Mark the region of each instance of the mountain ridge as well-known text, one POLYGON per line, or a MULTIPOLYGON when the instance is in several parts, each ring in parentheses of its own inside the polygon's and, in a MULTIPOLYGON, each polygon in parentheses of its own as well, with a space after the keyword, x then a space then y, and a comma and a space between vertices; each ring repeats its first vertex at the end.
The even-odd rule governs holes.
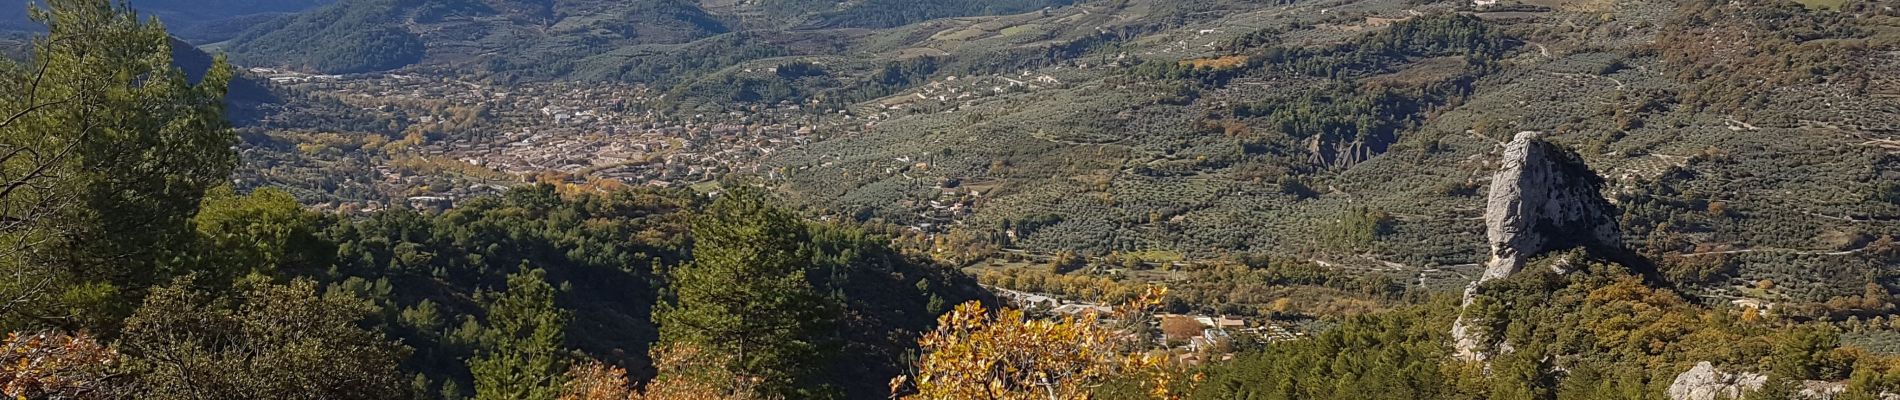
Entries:
MULTIPOLYGON (((349 0, 256 25, 222 46, 245 64, 285 67, 328 73, 373 72, 421 64, 490 72, 515 72, 550 59, 581 59, 639 46, 679 46, 739 31, 790 32, 821 29, 886 28, 939 18, 1017 13, 1070 4, 1070 0, 961 0, 915 4, 886 0, 873 0, 837 3, 786 0, 754 3, 693 2, 684 0, 641 0, 620 2, 577 0, 349 0)), ((564 76, 570 72, 526 71, 529 75, 564 76)), ((630 77, 649 82, 663 77, 630 77)))
MULTIPOLYGON (((285 15, 329 4, 336 0, 200 0, 136 0, 129 2, 133 8, 140 11, 142 16, 151 16, 160 19, 174 35, 196 44, 201 44, 227 40, 253 25, 285 15)), ((21 31, 38 32, 44 29, 42 25, 28 19, 27 6, 40 3, 33 0, 24 0, 14 3, 15 7, 0 7, 0 31, 21 31)))

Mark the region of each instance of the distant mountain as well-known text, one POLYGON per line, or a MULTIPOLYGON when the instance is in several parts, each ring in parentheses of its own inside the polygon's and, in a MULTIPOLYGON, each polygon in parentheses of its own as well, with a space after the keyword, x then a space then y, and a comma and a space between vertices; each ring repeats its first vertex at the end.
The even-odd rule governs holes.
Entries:
MULTIPOLYGON (((130 5, 148 15, 157 16, 173 34, 191 42, 200 44, 226 40, 262 21, 332 3, 335 0, 131 0, 130 5)), ((0 7, 0 31, 36 31, 44 28, 27 17, 27 6, 36 2, 29 0, 11 0, 12 6, 0 7)))
POLYGON ((981 15, 1015 14, 1071 4, 1072 0, 962 0, 921 2, 908 0, 864 0, 844 9, 818 14, 818 20, 827 25, 846 27, 893 27, 933 19, 981 15))
POLYGON ((358 1, 352 0, 294 16, 278 18, 255 27, 234 39, 224 50, 245 63, 291 66, 314 70, 345 72, 392 68, 416 62, 423 56, 424 48, 419 35, 399 27, 402 21, 417 17, 401 11, 409 1, 392 0, 358 1), (259 55, 271 55, 265 59, 259 55))
MULTIPOLYGON (((665 77, 586 68, 574 65, 574 60, 615 52, 649 55, 657 50, 678 58, 677 47, 739 31, 787 32, 837 28, 892 27, 937 18, 1016 13, 1069 4, 1073 0, 955 0, 924 2, 901 0, 772 0, 760 1, 706 0, 348 0, 254 26, 223 47, 245 64, 277 66, 331 73, 345 73, 387 70, 421 63, 467 70, 534 76, 589 75, 641 80, 665 77)), ((721 43, 747 40, 743 38, 723 38, 721 43)))
MULTIPOLYGON (((283 101, 281 97, 262 81, 256 77, 241 73, 229 83, 226 96, 227 113, 234 121, 243 122, 257 116, 263 107, 283 101)), ((215 59, 213 55, 175 38, 172 43, 173 51, 173 64, 178 67, 194 82, 202 78, 210 69, 215 59)))
POLYGON ((749 27, 771 29, 850 28, 889 28, 933 19, 972 16, 1017 14, 1050 7, 1070 5, 1074 0, 950 0, 928 1, 898 0, 860 0, 846 1, 824 0, 759 0, 734 2, 734 0, 701 0, 702 7, 747 22, 749 27))
MULTIPOLYGON (((259 78, 240 71, 228 85, 226 97, 227 116, 241 125, 249 122, 260 116, 264 109, 285 103, 285 98, 259 78)), ((174 36, 171 41, 173 60, 173 65, 179 68, 194 83, 203 78, 214 63, 215 56, 174 36)), ((25 62, 32 57, 34 42, 22 34, 18 36, 0 36, 0 56, 15 62, 25 62)))
POLYGON ((673 0, 597 1, 513 0, 347 0, 340 3, 263 24, 237 37, 226 49, 245 64, 281 66, 322 72, 349 73, 392 69, 417 63, 428 57, 447 62, 526 53, 573 53, 643 43, 678 43, 725 32, 721 22, 688 3, 673 0))

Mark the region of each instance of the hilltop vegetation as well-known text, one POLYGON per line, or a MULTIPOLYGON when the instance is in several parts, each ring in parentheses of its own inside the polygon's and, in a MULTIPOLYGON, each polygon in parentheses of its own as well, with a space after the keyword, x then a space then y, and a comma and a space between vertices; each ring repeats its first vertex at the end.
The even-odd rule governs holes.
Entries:
POLYGON ((1573 253, 1548 259, 1526 274, 1490 284, 1477 303, 1493 326, 1482 327, 1500 338, 1498 346, 1515 346, 1484 362, 1460 361, 1447 352, 1445 330, 1455 315, 1452 303, 1440 302, 1377 315, 1346 319, 1340 327, 1309 340, 1243 352, 1234 362, 1213 366, 1193 398, 1326 399, 1377 398, 1448 399, 1624 399, 1667 398, 1678 375, 1700 361, 1760 373, 1767 380, 1760 391, 1747 391, 1747 398, 1811 398, 1796 394, 1805 382, 1843 382, 1835 398, 1871 399, 1896 389, 1893 359, 1840 345, 1841 332, 1826 327, 1785 325, 1763 321, 1758 314, 1737 314, 1698 307, 1671 290, 1653 288, 1621 265, 1592 261, 1573 253), (1571 263, 1576 270, 1564 275, 1550 272, 1549 263, 1571 263))

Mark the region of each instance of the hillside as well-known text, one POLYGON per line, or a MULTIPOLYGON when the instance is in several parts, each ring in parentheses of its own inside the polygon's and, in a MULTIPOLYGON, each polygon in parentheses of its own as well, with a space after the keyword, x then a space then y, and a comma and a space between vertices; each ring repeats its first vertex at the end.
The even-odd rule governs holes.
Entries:
POLYGON ((241 61, 253 65, 279 66, 330 73, 382 71, 418 64, 472 72, 541 78, 583 77, 653 83, 673 76, 663 72, 629 71, 626 58, 658 58, 648 54, 665 53, 675 58, 650 61, 693 64, 696 57, 719 57, 723 51, 744 52, 754 48, 732 44, 750 38, 825 29, 890 27, 936 18, 1015 13, 1067 4, 1065 0, 965 0, 917 3, 878 0, 846 2, 787 0, 759 2, 660 0, 612 1, 493 0, 348 0, 323 8, 260 24, 223 46, 241 61), (674 50, 712 47, 713 52, 694 53, 681 62, 674 50))
POLYGON ((837 2, 825 0, 777 0, 755 1, 703 0, 699 2, 703 8, 739 21, 741 25, 751 29, 790 29, 799 30, 819 28, 889 28, 934 19, 972 16, 1016 14, 1072 4, 1074 0, 955 0, 924 2, 909 2, 898 0, 866 0, 837 2))
MULTIPOLYGON (((258 23, 286 14, 306 10, 330 3, 334 0, 273 0, 267 1, 245 0, 137 0, 129 2, 133 7, 146 15, 155 16, 165 23, 171 33, 194 43, 208 43, 226 40, 258 23)), ((0 31, 40 31, 43 27, 29 20, 26 11, 26 5, 43 2, 17 1, 0 8, 0 31)))
POLYGON ((938 72, 923 85, 851 109, 872 122, 778 155, 765 163, 787 192, 836 214, 923 226, 953 240, 947 245, 980 260, 999 246, 1047 254, 1066 250, 1097 255, 1173 249, 1203 259, 1234 253, 1301 255, 1334 264, 1358 264, 1421 284, 1467 282, 1481 260, 1479 214, 1488 171, 1500 143, 1523 130, 1550 132, 1553 141, 1577 148, 1605 178, 1635 246, 1681 279, 1724 294, 1761 279, 1792 283, 1767 296, 1814 304, 1855 294, 1868 279, 1891 283, 1893 275, 1862 247, 1899 231, 1900 206, 1880 182, 1900 175, 1889 137, 1898 116, 1885 72, 1900 68, 1889 54, 1900 38, 1891 10, 1861 7, 1853 17, 1770 1, 1723 6, 1580 2, 1473 13, 1442 2, 1358 1, 1269 6, 1230 3, 1230 11, 1122 36, 1097 37, 1115 21, 1158 21, 1155 11, 1136 2, 1121 7, 1083 5, 1057 13, 978 22, 943 22, 913 26, 926 39, 888 48, 887 52, 938 52, 948 63, 1013 54, 1013 45, 1043 51, 1049 57, 999 68, 938 72), (1783 77, 1774 66, 1720 60, 1721 54, 1780 49, 1801 65, 1783 77), (1779 31, 1750 31, 1758 40, 1735 44, 1718 38, 1756 28, 1757 21, 1780 21, 1779 31), (1775 84, 1715 81, 1737 74, 1772 74, 1775 84), (1820 107, 1813 98, 1853 98, 1820 107))

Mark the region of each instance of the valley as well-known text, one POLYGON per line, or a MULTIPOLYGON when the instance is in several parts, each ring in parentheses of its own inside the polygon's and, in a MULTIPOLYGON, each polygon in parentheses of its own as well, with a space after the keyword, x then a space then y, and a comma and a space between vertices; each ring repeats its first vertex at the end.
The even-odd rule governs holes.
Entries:
MULTIPOLYGON (((707 188, 726 176, 751 176, 821 215, 901 226, 919 247, 952 262, 975 262, 1013 251, 1078 253, 1093 259, 1157 249, 1208 262, 1247 254, 1315 260, 1346 272, 1388 270, 1410 282, 1432 271, 1478 264, 1482 192, 1498 146, 1519 130, 1551 131, 1553 141, 1583 148, 1585 160, 1610 180, 1611 198, 1625 206, 1625 222, 1674 221, 1633 232, 1632 244, 1661 259, 1718 264, 1729 282, 1821 280, 1779 301, 1818 302, 1857 291, 1855 283, 1880 263, 1854 250, 1890 231, 1900 206, 1879 200, 1866 177, 1894 175, 1880 122, 1861 120, 1895 105, 1873 96, 1831 109, 1808 109, 1803 99, 1844 95, 1837 84, 1798 86, 1756 101, 1789 105, 1733 115, 1705 105, 1672 105, 1695 90, 1672 77, 1668 58, 1652 56, 1643 43, 1667 32, 1635 29, 1667 22, 1670 6, 1563 2, 1475 12, 1441 4, 1366 1, 1273 5, 1215 2, 1170 5, 1120 0, 1087 3, 1026 14, 936 20, 879 31, 827 35, 840 49, 811 54, 797 46, 664 82, 550 81, 497 82, 496 71, 417 66, 395 72, 283 79, 289 88, 337 101, 387 121, 369 132, 324 132, 261 126, 283 144, 321 136, 334 144, 298 145, 300 153, 255 151, 275 167, 245 173, 251 183, 310 187, 304 199, 350 209, 378 209, 417 199, 463 198, 522 182, 554 182, 582 187, 642 185, 707 188), (1421 26, 1424 19, 1456 29, 1471 20, 1485 42, 1399 44, 1385 53, 1366 54, 1385 28, 1421 26), (1315 75, 1312 61, 1276 62, 1295 52, 1330 60, 1329 75, 1315 75), (1837 278, 1784 276, 1782 270, 1836 266, 1837 278), (310 165, 362 167, 361 175, 309 174, 310 165), (1760 174, 1790 168, 1817 172, 1795 181, 1760 174), (1310 110, 1294 107, 1304 102, 1369 105, 1310 110), (1525 30, 1549 23, 1567 26, 1568 33, 1525 30), (1607 41, 1577 39, 1601 31, 1620 31, 1607 41), (864 81, 885 82, 887 89, 865 92, 864 81), (1714 187, 1752 187, 1725 197, 1714 187), (1584 16, 1612 23, 1578 26, 1584 16)), ((780 46, 821 31, 795 30, 770 41, 780 46)), ((763 39, 746 32, 708 38, 715 42, 763 39)), ((1895 31, 1874 22, 1867 33, 1883 39, 1895 31)), ((1728 284, 1711 277, 1708 288, 1721 292, 1728 284)))
POLYGON ((0 261, 0 396, 39 399, 478 399, 482 400, 1083 399, 1893 399, 1900 387, 1900 82, 1900 10, 1879 0, 361 0, 254 2, 48 0, 44 12, 0 15, 8 61, 0 74, 0 174, 0 261))

